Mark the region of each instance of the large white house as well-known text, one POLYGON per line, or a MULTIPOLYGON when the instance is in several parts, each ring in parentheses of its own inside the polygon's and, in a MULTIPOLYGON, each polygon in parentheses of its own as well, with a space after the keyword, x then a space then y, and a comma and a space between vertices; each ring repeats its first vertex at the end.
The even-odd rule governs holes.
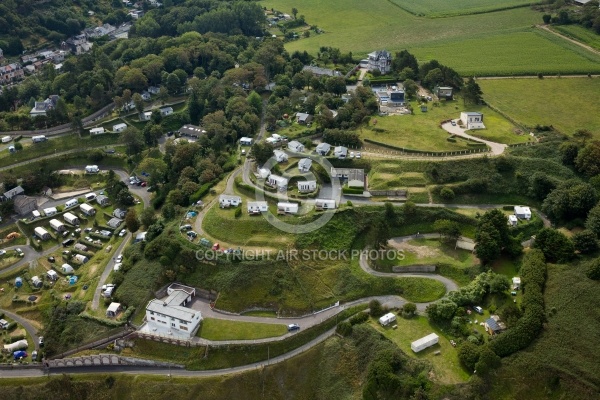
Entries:
POLYGON ((367 67, 369 71, 379 70, 383 74, 388 74, 391 70, 392 58, 392 54, 384 49, 379 51, 375 51, 369 54, 368 55, 368 67, 367 67))
POLYGON ((463 125, 468 129, 485 129, 483 122, 483 114, 478 112, 461 112, 460 119, 463 125))
POLYGON ((171 284, 167 290, 168 297, 163 300, 156 299, 150 300, 146 307, 146 319, 147 327, 149 332, 164 335, 170 335, 188 338, 194 337, 199 327, 202 320, 201 312, 186 307, 192 300, 195 295, 195 289, 191 287, 178 284, 171 284))

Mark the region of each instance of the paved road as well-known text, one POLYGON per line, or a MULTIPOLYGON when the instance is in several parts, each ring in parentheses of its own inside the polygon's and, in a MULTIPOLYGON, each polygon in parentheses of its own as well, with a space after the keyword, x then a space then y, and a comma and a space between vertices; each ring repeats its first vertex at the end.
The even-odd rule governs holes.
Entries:
POLYGON ((0 308, 0 311, 10 318, 22 325, 27 332, 32 338, 36 351, 39 347, 39 336, 37 336, 37 329, 31 325, 31 323, 18 315, 6 310, 0 308))
POLYGON ((13 250, 17 248, 21 248, 25 255, 21 260, 14 264, 4 269, 0 270, 0 275, 5 275, 9 273, 18 269, 24 265, 29 264, 29 263, 54 252, 60 248, 60 245, 52 246, 54 247, 49 248, 41 253, 39 253, 32 247, 28 245, 17 245, 13 246, 7 247, 3 250, 13 250))
POLYGON ((448 132, 457 136, 469 139, 477 142, 484 143, 490 147, 492 151, 492 154, 496 156, 501 154, 505 151, 508 146, 506 144, 502 144, 482 139, 471 135, 467 133, 465 129, 464 129, 457 125, 459 124, 453 125, 449 122, 442 124, 442 128, 448 132))
POLYGON ((132 235, 129 231, 115 252, 115 256, 108 262, 103 272, 100 277, 98 284, 95 290, 94 295, 92 302, 91 309, 96 310, 99 305, 101 294, 101 287, 105 284, 108 277, 112 271, 115 264, 115 257, 122 253, 122 252, 125 247, 129 242, 132 236, 132 235))

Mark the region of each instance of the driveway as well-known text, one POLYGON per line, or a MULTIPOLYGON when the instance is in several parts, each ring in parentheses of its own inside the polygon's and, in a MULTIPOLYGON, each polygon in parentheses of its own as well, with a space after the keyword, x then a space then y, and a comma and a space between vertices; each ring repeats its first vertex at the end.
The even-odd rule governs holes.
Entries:
POLYGON ((121 254, 126 245, 128 244, 132 236, 131 232, 128 232, 124 239, 115 252, 115 256, 108 262, 100 278, 97 286, 95 290, 94 295, 92 302, 91 309, 95 310, 98 308, 101 295, 101 288, 106 282, 115 264, 115 257, 120 254, 121 254))
POLYGON ((32 338, 34 346, 37 351, 39 348, 39 336, 37 336, 37 329, 30 323, 25 319, 16 314, 6 310, 0 308, 0 312, 4 313, 4 314, 18 323, 23 326, 23 327, 32 338))
POLYGON ((502 144, 482 139, 471 135, 467 133, 465 129, 464 129, 457 125, 459 124, 453 125, 449 121, 448 123, 442 124, 442 128, 448 132, 454 135, 465 138, 482 143, 484 143, 491 148, 492 154, 496 156, 502 154, 508 146, 506 144, 502 144))

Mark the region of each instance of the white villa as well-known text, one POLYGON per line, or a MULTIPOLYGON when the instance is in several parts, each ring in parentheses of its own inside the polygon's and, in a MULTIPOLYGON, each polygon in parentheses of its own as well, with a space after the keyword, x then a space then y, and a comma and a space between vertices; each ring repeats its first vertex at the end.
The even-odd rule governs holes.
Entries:
POLYGON ((391 53, 385 50, 381 50, 379 51, 375 51, 369 54, 368 55, 368 67, 367 67, 369 71, 379 70, 382 74, 386 74, 391 71, 392 55, 391 53))
POLYGON ((192 338, 196 333, 202 320, 201 312, 185 306, 192 301, 195 294, 195 288, 173 283, 169 286, 167 290, 168 297, 163 300, 156 299, 150 300, 146 307, 146 319, 147 329, 152 333, 177 336, 187 338, 192 338))
POLYGON ((478 112, 461 112, 460 119, 463 125, 468 129, 485 129, 485 125, 483 123, 483 114, 478 112))

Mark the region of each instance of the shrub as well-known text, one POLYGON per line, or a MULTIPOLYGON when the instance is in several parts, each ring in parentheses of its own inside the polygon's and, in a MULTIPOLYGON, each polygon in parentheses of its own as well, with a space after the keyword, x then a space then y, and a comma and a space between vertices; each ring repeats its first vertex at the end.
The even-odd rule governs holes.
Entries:
POLYGON ((365 312, 361 312, 350 318, 349 322, 352 326, 366 322, 369 318, 369 314, 368 314, 365 312))
POLYGON ((596 280, 600 280, 600 258, 597 258, 587 263, 586 268, 586 274, 589 279, 596 280))
POLYGON ((417 310, 417 308, 415 304, 410 302, 404 305, 402 309, 402 315, 407 318, 410 318, 414 316, 417 310))
POLYGON ((371 300, 369 304, 370 314, 374 317, 378 317, 382 316, 385 312, 385 310, 382 305, 378 300, 371 300))
POLYGON ((586 230, 579 232, 575 233, 572 238, 575 250, 579 251, 580 253, 585 254, 595 252, 598 248, 598 239, 595 233, 590 230, 586 230))
POLYGON ((455 194, 453 190, 447 187, 445 187, 440 190, 440 197, 441 195, 442 199, 447 200, 449 201, 454 199, 455 198, 455 194))
POLYGON ((337 325, 336 331, 337 333, 343 336, 349 336, 352 332, 352 326, 350 322, 344 321, 337 325))
POLYGON ((550 262, 565 262, 571 259, 574 254, 574 250, 573 242, 561 232, 550 228, 543 228, 536 236, 533 247, 541 250, 546 259, 550 262))
POLYGON ((241 217, 242 216, 242 212, 241 208, 237 208, 235 211, 235 218, 237 219, 241 217))

